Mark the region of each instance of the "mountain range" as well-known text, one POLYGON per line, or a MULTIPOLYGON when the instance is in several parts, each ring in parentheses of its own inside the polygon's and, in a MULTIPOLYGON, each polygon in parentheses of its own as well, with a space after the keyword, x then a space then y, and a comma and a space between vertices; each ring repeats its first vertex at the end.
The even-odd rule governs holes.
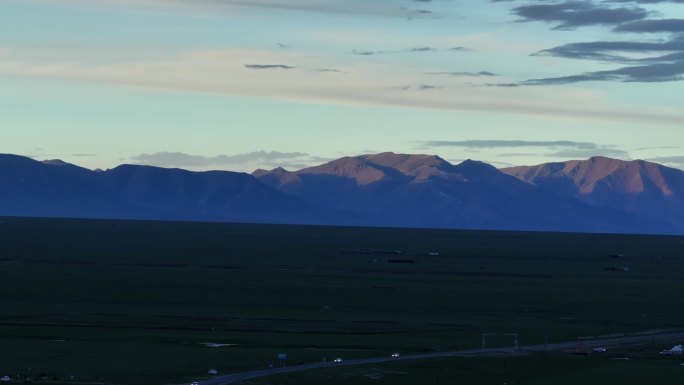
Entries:
POLYGON ((342 158, 317 166, 294 171, 277 168, 270 170, 257 170, 251 174, 222 171, 201 172, 137 165, 123 165, 104 171, 94 171, 57 160, 39 161, 16 155, 0 155, 0 216, 28 216, 270 223, 512 230, 676 234, 684 233, 684 171, 645 161, 624 161, 601 157, 557 163, 499 169, 485 163, 470 160, 454 165, 437 156, 382 153, 342 158))

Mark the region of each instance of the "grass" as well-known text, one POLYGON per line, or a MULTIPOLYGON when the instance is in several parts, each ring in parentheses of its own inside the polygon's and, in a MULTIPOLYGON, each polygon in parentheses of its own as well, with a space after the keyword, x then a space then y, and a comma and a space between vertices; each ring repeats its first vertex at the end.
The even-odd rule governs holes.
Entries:
MULTIPOLYGON (((571 340, 581 337, 680 327, 684 311, 679 305, 684 299, 683 237, 655 236, 498 232, 191 223, 4 218, 0 226, 0 363, 0 372, 34 376, 42 372, 63 380, 73 373, 78 381, 123 384, 164 384, 198 378, 213 367, 224 373, 267 367, 279 353, 287 353, 291 362, 310 362, 339 356, 349 358, 380 356, 396 351, 407 353, 474 348, 480 345, 481 332, 518 332, 521 344, 571 340), (340 252, 343 250, 403 250, 400 256, 340 252), (204 342, 236 344, 217 348, 202 346, 204 342), (390 263, 391 259, 410 260, 414 263, 390 263)), ((597 361, 595 370, 608 373, 622 363, 597 361)), ((666 360, 644 361, 643 371, 655 371, 666 360)), ((432 372, 432 362, 422 361, 416 368, 418 374, 432 372)), ((510 339, 490 338, 490 345, 509 346, 510 339)), ((550 358, 520 358, 535 372, 534 362, 550 358)), ((594 368, 594 361, 578 360, 578 365, 594 368)))
POLYGON ((684 370, 676 360, 641 359, 637 360, 617 360, 610 357, 594 357, 572 356, 561 354, 535 354, 530 356, 450 358, 445 358, 367 366, 328 368, 286 375, 282 375, 245 381, 244 385, 314 385, 318 384, 343 385, 349 384, 362 385, 413 385, 420 384, 449 385, 453 384, 464 385, 574 385, 583 383, 592 384, 608 384, 641 385, 645 383, 677 383, 681 380, 684 370))

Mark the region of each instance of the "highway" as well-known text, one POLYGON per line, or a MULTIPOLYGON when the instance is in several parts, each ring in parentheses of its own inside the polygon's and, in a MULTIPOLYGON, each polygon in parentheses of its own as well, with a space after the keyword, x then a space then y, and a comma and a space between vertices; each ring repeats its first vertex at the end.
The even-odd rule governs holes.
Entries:
POLYGON ((678 330, 655 333, 643 333, 586 339, 566 342, 522 346, 518 350, 497 348, 487 349, 482 348, 456 351, 439 352, 407 355, 396 357, 389 356, 370 358, 345 360, 339 363, 323 362, 264 369, 218 376, 210 379, 198 381, 198 385, 226 385, 245 380, 274 375, 330 367, 365 365, 386 362, 425 359, 441 357, 452 357, 482 355, 515 354, 522 354, 534 352, 553 351, 571 351, 575 350, 588 351, 597 347, 611 347, 623 345, 635 345, 645 343, 662 343, 679 340, 684 340, 684 330, 678 330))

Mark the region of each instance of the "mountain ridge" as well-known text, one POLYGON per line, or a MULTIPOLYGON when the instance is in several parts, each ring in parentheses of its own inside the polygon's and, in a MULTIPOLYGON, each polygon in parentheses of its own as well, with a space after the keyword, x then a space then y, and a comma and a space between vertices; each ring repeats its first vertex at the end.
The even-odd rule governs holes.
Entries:
POLYGON ((645 219, 608 207, 590 207, 574 197, 551 194, 529 182, 503 172, 486 163, 470 160, 454 165, 434 155, 397 154, 385 153, 341 158, 324 164, 295 171, 276 170, 272 172, 261 170, 252 174, 272 187, 322 207, 370 212, 377 218, 406 226, 424 227, 435 226, 442 227, 543 230, 548 229, 567 231, 618 231, 622 228, 631 232, 640 227, 634 223, 644 220, 642 231, 663 231, 663 221, 658 218, 645 219))
POLYGON ((186 170, 126 164, 102 171, 94 171, 59 162, 46 163, 14 155, 0 155, 0 215, 97 218, 175 220, 230 221, 246 222, 331 224, 337 221, 348 223, 344 217, 325 212, 293 197, 270 188, 248 174, 225 171, 195 172, 186 170), (268 207, 262 206, 265 201, 270 203, 268 207))
POLYGON ((270 170, 255 170, 252 174, 223 171, 197 172, 174 168, 124 164, 108 170, 90 170, 58 160, 40 161, 12 154, 0 154, 0 215, 239 222, 371 226, 543 231, 607 232, 679 234, 684 232, 684 213, 681 197, 684 192, 684 172, 653 163, 638 161, 629 162, 597 157, 582 161, 559 162, 534 166, 524 166, 500 170, 484 162, 468 160, 455 165, 435 155, 385 153, 339 158, 323 164, 290 172, 281 167, 270 170))
POLYGON ((635 213, 646 218, 655 219, 666 219, 680 226, 684 226, 684 171, 659 164, 642 160, 624 161, 603 157, 593 157, 586 160, 577 160, 536 165, 506 168, 501 171, 560 196, 572 197, 593 206, 610 208, 635 213))

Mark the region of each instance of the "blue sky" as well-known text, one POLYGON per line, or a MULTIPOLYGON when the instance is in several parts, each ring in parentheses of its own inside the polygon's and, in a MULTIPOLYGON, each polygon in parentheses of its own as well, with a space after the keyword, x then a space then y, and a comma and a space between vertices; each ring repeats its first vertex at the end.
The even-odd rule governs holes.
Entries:
POLYGON ((91 168, 109 168, 125 162, 200 170, 217 169, 244 171, 279 166, 296 169, 342 156, 384 151, 437 154, 454 163, 470 158, 485 161, 499 167, 586 158, 595 154, 624 159, 649 159, 684 169, 684 110, 682 80, 684 73, 684 1, 629 0, 573 1, 516 0, 2 0, 0 12, 0 151, 47 159, 58 158, 91 168))

